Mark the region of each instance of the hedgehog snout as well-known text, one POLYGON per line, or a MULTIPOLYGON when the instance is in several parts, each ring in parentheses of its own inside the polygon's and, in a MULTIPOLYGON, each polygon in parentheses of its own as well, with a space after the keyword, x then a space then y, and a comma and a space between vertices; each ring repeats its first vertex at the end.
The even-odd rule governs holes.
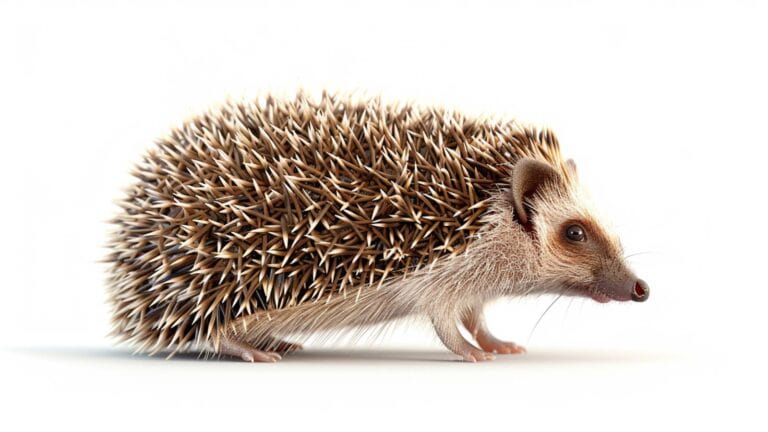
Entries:
POLYGON ((641 279, 637 279, 634 284, 632 291, 631 296, 632 301, 639 302, 643 302, 647 300, 649 296, 649 288, 647 283, 641 279))
POLYGON ((643 280, 636 277, 630 274, 625 278, 619 280, 603 279, 596 284, 592 293, 592 297, 599 302, 604 303, 611 300, 620 301, 626 301, 643 302, 648 299, 650 291, 648 284, 643 280))

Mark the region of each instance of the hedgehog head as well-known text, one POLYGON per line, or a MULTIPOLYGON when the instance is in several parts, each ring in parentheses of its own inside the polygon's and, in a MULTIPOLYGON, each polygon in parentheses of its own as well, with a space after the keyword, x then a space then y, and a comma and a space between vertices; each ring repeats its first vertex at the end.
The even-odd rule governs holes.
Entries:
POLYGON ((538 246, 540 282, 536 284, 538 291, 559 293, 564 295, 588 297, 602 303, 613 300, 622 301, 645 301, 650 293, 647 284, 636 276, 626 263, 619 239, 602 223, 591 208, 588 197, 578 182, 575 164, 570 160, 545 161, 537 158, 522 158, 513 167, 511 185, 508 195, 517 221, 538 246))

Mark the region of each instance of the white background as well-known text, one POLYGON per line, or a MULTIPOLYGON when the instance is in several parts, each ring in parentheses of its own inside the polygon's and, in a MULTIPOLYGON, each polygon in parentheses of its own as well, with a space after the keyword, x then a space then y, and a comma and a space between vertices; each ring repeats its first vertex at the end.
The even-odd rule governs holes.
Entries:
POLYGON ((172 430, 183 427, 229 430, 457 429, 534 430, 548 429, 637 430, 714 427, 732 430, 765 430, 766 346, 766 187, 767 11, 762 2, 654 1, 642 6, 598 1, 518 4, 385 2, 366 5, 320 2, 219 3, 169 2, 123 5, 84 1, 48 2, 0 2, 0 172, 2 176, 0 272, 0 429, 10 431, 50 426, 62 429, 172 430), (558 301, 531 336, 530 332, 551 298, 515 300, 491 308, 491 326, 499 335, 528 345, 529 354, 478 364, 455 363, 426 326, 401 326, 370 346, 312 346, 305 352, 272 365, 180 358, 167 360, 132 355, 106 338, 109 321, 101 259, 114 201, 130 180, 127 172, 153 140, 184 119, 214 103, 271 91, 290 95, 298 88, 367 92, 387 99, 446 105, 473 114, 503 115, 555 129, 567 156, 575 158, 597 204, 621 236, 636 271, 651 284, 648 303, 598 305, 586 300, 558 301))

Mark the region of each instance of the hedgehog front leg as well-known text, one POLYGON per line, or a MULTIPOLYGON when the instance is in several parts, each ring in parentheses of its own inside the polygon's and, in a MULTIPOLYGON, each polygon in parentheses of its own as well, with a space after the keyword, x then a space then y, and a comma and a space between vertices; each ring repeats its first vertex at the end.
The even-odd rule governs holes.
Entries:
POLYGON ((495 359, 494 355, 477 349, 464 339, 458 328, 456 317, 451 315, 441 316, 432 315, 431 318, 432 323, 439 338, 446 347, 456 354, 462 357, 464 361, 474 362, 495 359))
POLYGON ((514 343, 515 342, 504 341, 497 338, 491 333, 487 327, 486 321, 483 312, 483 306, 479 305, 469 310, 462 321, 465 327, 475 339, 480 347, 483 351, 499 354, 511 354, 526 353, 525 348, 514 343))
POLYGON ((257 347, 246 342, 226 337, 221 339, 218 352, 221 354, 240 358, 245 361, 250 362, 275 362, 281 359, 280 353, 265 351, 257 347))

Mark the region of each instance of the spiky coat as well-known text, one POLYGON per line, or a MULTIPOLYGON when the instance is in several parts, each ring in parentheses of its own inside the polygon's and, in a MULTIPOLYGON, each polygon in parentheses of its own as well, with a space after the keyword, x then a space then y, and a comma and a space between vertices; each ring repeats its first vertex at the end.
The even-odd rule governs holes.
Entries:
POLYGON ((377 100, 356 100, 324 94, 318 101, 302 95, 286 101, 269 97, 246 103, 230 103, 188 121, 159 141, 134 171, 137 181, 130 187, 113 222, 116 228, 109 244, 110 293, 115 333, 142 351, 152 352, 208 343, 237 318, 265 311, 284 310, 331 296, 373 290, 382 283, 465 251, 482 227, 492 191, 507 187, 508 167, 523 155, 559 161, 557 139, 548 130, 538 131, 507 121, 471 118, 445 109, 385 104, 377 100))

